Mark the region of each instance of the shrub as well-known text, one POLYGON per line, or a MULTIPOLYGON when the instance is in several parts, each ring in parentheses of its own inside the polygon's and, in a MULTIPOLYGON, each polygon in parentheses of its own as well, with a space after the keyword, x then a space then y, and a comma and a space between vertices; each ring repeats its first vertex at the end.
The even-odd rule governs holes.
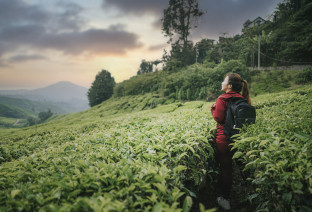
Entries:
POLYGON ((296 77, 297 77, 296 83, 299 84, 309 83, 312 82, 312 67, 309 67, 303 70, 303 71, 298 73, 296 77))
POLYGON ((54 114, 50 111, 52 110, 48 110, 47 112, 40 112, 38 115, 39 118, 41 122, 42 122, 46 120, 52 116, 54 114))

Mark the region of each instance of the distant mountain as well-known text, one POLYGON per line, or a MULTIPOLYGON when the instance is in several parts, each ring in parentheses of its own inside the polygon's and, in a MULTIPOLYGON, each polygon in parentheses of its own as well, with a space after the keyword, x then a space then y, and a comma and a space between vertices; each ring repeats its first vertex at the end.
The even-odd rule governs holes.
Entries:
POLYGON ((43 88, 39 88, 31 91, 33 95, 41 96, 45 97, 48 101, 61 102, 66 102, 74 100, 83 100, 87 101, 87 93, 88 89, 84 87, 73 84, 73 83, 63 81, 48 86, 43 88))
POLYGON ((89 109, 88 103, 87 94, 88 89, 84 87, 68 82, 63 81, 45 87, 31 90, 0 90, 0 95, 9 97, 13 98, 26 99, 35 101, 46 102, 57 103, 60 108, 66 113, 79 111, 89 109))

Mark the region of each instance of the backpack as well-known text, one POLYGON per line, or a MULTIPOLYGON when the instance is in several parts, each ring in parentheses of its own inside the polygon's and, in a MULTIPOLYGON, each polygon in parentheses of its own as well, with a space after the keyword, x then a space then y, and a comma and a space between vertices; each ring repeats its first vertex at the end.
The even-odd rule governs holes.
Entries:
POLYGON ((247 99, 243 98, 235 97, 230 97, 229 100, 226 117, 223 127, 224 134, 226 135, 227 139, 234 143, 232 136, 239 133, 239 129, 241 129, 244 125, 248 125, 252 123, 255 123, 256 117, 256 112, 255 107, 249 105, 247 99))

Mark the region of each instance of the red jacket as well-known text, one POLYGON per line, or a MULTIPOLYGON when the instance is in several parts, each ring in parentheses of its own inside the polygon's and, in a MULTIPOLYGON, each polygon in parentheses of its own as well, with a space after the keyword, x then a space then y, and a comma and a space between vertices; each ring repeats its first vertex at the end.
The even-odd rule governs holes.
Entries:
POLYGON ((216 141, 218 143, 230 143, 230 142, 227 138, 226 140, 226 136, 223 131, 223 127, 222 124, 224 124, 228 105, 228 101, 227 100, 231 97, 236 97, 245 98, 239 93, 234 91, 230 91, 230 92, 220 95, 216 101, 216 105, 215 107, 211 107, 211 112, 214 118, 217 122, 217 126, 216 141))

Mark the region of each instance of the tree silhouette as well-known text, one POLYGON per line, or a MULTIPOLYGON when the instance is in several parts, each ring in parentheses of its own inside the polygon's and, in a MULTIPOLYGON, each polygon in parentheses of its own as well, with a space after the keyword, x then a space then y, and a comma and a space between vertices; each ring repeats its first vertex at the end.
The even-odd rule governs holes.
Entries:
POLYGON ((88 91, 88 95, 89 105, 92 107, 99 104, 104 101, 108 99, 112 96, 114 87, 115 85, 116 84, 114 79, 111 75, 107 70, 103 70, 97 74, 95 80, 92 84, 92 85, 88 91))

